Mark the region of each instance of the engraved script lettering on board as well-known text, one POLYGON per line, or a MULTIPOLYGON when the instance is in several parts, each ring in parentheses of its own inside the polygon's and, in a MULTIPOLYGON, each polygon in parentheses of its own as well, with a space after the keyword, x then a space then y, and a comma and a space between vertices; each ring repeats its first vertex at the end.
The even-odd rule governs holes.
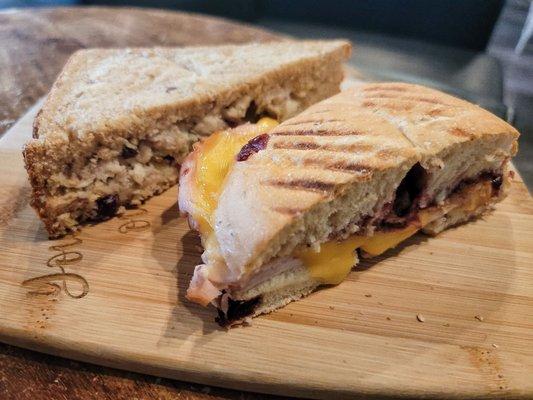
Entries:
POLYGON ((83 298, 89 291, 89 285, 85 278, 78 274, 67 272, 65 266, 79 263, 83 258, 82 253, 76 250, 70 249, 74 246, 81 244, 82 240, 74 236, 71 240, 61 244, 49 246, 49 251, 59 252, 50 257, 46 263, 47 267, 58 270, 60 272, 51 273, 22 281, 22 286, 28 288, 28 295, 41 296, 50 296, 57 297, 62 291, 68 296, 76 299, 83 298), (75 290, 71 287, 76 284, 80 287, 75 290))
POLYGON ((142 208, 126 211, 123 215, 122 214, 119 218, 127 221, 119 226, 118 231, 121 233, 126 234, 132 231, 140 231, 148 229, 150 226, 150 222, 142 219, 136 218, 147 213, 148 211, 142 208))
MULTIPOLYGON (((50 257, 45 265, 50 268, 57 269, 59 272, 47 274, 26 280, 22 282, 22 286, 28 288, 28 295, 41 296, 50 296, 57 297, 63 291, 67 296, 77 299, 85 297, 89 291, 89 285, 86 279, 79 274, 67 272, 65 266, 78 263, 84 258, 80 251, 72 249, 73 246, 82 244, 82 240, 74 235, 70 240, 64 243, 50 246, 48 250, 58 252, 58 253, 50 257), (79 289, 74 291, 71 288, 72 284, 78 284, 79 289)), ((118 231, 124 234, 134 231, 141 231, 150 228, 150 222, 139 218, 138 217, 147 213, 146 209, 141 208, 128 211, 118 218, 127 221, 118 226, 118 231)))

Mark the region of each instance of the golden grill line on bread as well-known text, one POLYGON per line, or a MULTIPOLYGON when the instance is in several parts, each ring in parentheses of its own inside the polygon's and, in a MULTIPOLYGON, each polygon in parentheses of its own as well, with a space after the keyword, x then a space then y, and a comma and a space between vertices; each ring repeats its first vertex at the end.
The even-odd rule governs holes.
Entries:
POLYGON ((319 286, 340 283, 357 262, 357 256, 369 257, 381 254, 421 230, 433 234, 482 214, 504 197, 510 180, 509 160, 516 153, 518 132, 508 124, 490 113, 470 103, 422 86, 400 83, 377 83, 361 85, 325 100, 277 126, 270 121, 241 127, 232 133, 222 132, 197 145, 185 161, 181 172, 179 200, 180 210, 187 214, 192 227, 200 231, 204 248, 203 264, 196 267, 188 292, 189 299, 205 305, 212 303, 218 308, 220 324, 230 325, 247 318, 271 311, 310 293, 319 286))
POLYGON ((316 102, 337 93, 343 76, 342 64, 349 56, 351 48, 347 41, 292 41, 209 47, 171 48, 94 49, 78 51, 71 57, 53 86, 44 105, 35 120, 33 138, 24 149, 25 162, 33 190, 32 203, 45 225, 51 238, 75 230, 82 221, 106 219, 114 215, 122 205, 137 205, 151 196, 162 192, 177 181, 179 164, 197 139, 215 132, 266 115, 282 120, 294 115, 316 102))

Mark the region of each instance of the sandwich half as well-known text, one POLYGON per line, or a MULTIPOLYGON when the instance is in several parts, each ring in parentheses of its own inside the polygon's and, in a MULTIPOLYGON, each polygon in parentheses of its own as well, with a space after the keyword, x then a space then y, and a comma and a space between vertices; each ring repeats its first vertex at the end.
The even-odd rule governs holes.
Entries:
POLYGON ((95 221, 110 218, 123 206, 140 204, 148 198, 163 191, 177 182, 179 165, 195 141, 213 132, 267 116, 282 120, 295 115, 310 105, 337 93, 343 76, 342 64, 349 56, 351 47, 347 41, 295 41, 229 46, 178 48, 91 49, 78 51, 70 59, 52 88, 45 103, 34 122, 33 139, 25 146, 24 157, 32 188, 32 204, 43 221, 50 237, 54 238, 76 229, 82 221, 95 221))
POLYGON ((510 180, 509 160, 516 153, 518 132, 504 121, 477 106, 429 88, 404 83, 378 83, 358 86, 314 105, 299 115, 278 125, 270 119, 243 126, 232 132, 221 132, 198 144, 185 161, 181 171, 179 200, 180 210, 188 215, 191 226, 200 232, 205 251, 202 256, 203 264, 196 267, 187 294, 189 299, 204 305, 213 304, 218 310, 218 322, 225 326, 239 323, 250 317, 269 312, 310 293, 321 285, 334 285, 343 281, 360 257, 376 256, 397 245, 420 230, 432 234, 483 214, 504 197, 510 180))

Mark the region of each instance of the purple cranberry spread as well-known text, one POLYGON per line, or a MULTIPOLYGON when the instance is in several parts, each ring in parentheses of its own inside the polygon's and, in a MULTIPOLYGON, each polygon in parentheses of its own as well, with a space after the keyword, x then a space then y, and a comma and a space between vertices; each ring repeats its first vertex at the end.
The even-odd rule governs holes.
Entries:
POLYGON ((258 136, 252 139, 246 144, 245 144, 237 155, 236 158, 237 161, 244 161, 248 159, 251 155, 265 149, 268 143, 269 139, 269 135, 265 133, 258 136))

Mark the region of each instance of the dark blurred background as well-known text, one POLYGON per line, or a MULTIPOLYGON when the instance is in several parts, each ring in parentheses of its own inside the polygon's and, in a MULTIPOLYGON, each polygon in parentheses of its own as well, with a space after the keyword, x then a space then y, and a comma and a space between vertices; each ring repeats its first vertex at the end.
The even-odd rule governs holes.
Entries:
POLYGON ((408 81, 429 85, 477 103, 513 123, 523 134, 520 142, 521 148, 516 164, 529 187, 533 187, 533 41, 528 39, 533 29, 533 1, 525 0, 273 0, 162 0, 152 1, 130 0, 0 0, 0 9, 14 7, 104 5, 164 8, 215 15, 261 26, 294 36, 311 38, 344 37, 353 41, 355 49, 351 63, 366 77, 371 79, 408 81))

